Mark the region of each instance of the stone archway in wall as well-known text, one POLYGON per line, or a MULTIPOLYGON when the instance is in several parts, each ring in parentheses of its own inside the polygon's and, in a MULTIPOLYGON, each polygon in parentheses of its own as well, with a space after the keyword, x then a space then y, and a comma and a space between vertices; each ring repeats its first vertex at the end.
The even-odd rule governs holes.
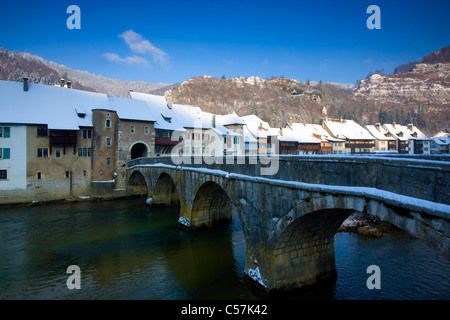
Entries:
POLYGON ((230 198, 222 187, 216 183, 211 181, 208 181, 201 185, 197 191, 192 205, 191 224, 194 228, 205 227, 210 227, 217 224, 230 223, 232 216, 232 202, 230 198))
POLYGON ((137 158, 150 156, 148 155, 150 154, 150 150, 149 146, 145 143, 141 141, 137 142, 135 142, 130 148, 130 155, 132 160, 137 158))

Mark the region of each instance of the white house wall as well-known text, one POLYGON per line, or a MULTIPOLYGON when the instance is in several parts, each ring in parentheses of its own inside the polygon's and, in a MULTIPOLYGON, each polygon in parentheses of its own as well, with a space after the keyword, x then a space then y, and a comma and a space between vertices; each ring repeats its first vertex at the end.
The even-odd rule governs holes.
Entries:
POLYGON ((0 148, 10 148, 10 159, 0 159, 0 170, 7 170, 7 180, 0 180, 0 190, 26 189, 26 169, 27 159, 26 155, 27 139, 26 141, 27 134, 26 125, 12 125, 6 124, 4 125, 0 124, 0 126, 10 127, 10 138, 0 138, 0 148))

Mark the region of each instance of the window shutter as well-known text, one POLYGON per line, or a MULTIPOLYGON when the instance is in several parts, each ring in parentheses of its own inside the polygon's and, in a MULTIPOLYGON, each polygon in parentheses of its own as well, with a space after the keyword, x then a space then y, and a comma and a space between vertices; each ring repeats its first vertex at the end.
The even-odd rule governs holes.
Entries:
POLYGON ((10 138, 10 127, 3 127, 3 137, 6 138, 10 138))
POLYGON ((10 159, 10 148, 3 148, 3 159, 10 159))

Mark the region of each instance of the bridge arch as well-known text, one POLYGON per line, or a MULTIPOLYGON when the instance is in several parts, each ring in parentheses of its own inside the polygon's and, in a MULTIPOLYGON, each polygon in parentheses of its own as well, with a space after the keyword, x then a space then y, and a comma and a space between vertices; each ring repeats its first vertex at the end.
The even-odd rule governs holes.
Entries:
POLYGON ((138 170, 134 170, 130 175, 128 179, 128 188, 130 192, 134 195, 148 195, 149 191, 149 189, 145 176, 138 170))
MULTIPOLYGON (((429 228, 426 214, 405 209, 397 205, 387 204, 380 200, 348 195, 312 193, 304 200, 295 199, 293 207, 283 216, 279 219, 269 236, 269 244, 272 250, 269 254, 268 269, 267 275, 270 280, 270 287, 287 290, 313 284, 320 280, 336 276, 334 241, 334 236, 342 223, 348 216, 357 211, 367 213, 390 223, 418 238, 431 247, 441 252, 444 256, 448 256, 448 246, 443 248, 436 247, 436 243, 447 244, 440 231, 429 228)), ((443 228, 434 220, 435 227, 443 228)))
POLYGON ((191 225, 196 228, 201 227, 210 227, 217 224, 228 223, 231 221, 232 213, 232 200, 221 186, 215 182, 211 181, 207 181, 199 187, 195 195, 192 207, 191 216, 191 225))
POLYGON ((166 172, 162 172, 156 181, 156 184, 152 196, 152 205, 173 206, 180 205, 179 197, 176 185, 171 175, 166 172))
POLYGON ((324 209, 305 214, 297 218, 284 229, 275 245, 273 257, 273 263, 275 267, 275 273, 274 285, 278 288, 284 288, 301 287, 307 285, 311 285, 322 279, 327 279, 336 276, 334 249, 334 237, 343 221, 350 215, 356 211, 352 209, 324 209))

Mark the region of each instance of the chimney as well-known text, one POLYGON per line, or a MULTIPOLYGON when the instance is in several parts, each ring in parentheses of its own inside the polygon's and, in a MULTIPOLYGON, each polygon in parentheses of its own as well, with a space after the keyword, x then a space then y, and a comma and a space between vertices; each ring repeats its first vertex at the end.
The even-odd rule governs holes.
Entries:
POLYGON ((343 117, 340 117, 340 122, 343 123, 343 117))
POLYGON ((23 89, 26 93, 28 90, 28 79, 27 77, 23 77, 23 89))
POLYGON ((129 91, 127 95, 128 96, 126 97, 131 99, 132 98, 131 93, 132 91, 133 93, 133 89, 129 89, 129 91))
POLYGON ((172 109, 172 92, 169 90, 165 92, 164 96, 165 98, 167 103, 167 107, 170 109, 172 109))
POLYGON ((72 88, 72 86, 71 81, 67 81, 67 88, 70 88, 68 89, 72 88))
POLYGON ((283 136, 283 127, 280 127, 280 136, 283 136))
POLYGON ((215 128, 216 126, 216 116, 217 115, 213 114, 212 121, 212 127, 215 128))
POLYGON ((407 126, 410 131, 414 131, 414 129, 413 124, 408 124, 408 126, 407 126))
POLYGON ((63 87, 64 87, 65 83, 65 81, 62 77, 60 80, 60 86, 63 87))
POLYGON ((376 123, 375 126, 378 131, 381 132, 381 124, 380 123, 376 123))
POLYGON ((393 122, 393 128, 396 129, 396 122, 393 122))
POLYGON ((292 117, 289 117, 288 123, 290 124, 288 125, 292 127, 293 123, 293 121, 292 117))
POLYGON ((261 122, 258 128, 259 131, 263 130, 263 125, 261 122))

